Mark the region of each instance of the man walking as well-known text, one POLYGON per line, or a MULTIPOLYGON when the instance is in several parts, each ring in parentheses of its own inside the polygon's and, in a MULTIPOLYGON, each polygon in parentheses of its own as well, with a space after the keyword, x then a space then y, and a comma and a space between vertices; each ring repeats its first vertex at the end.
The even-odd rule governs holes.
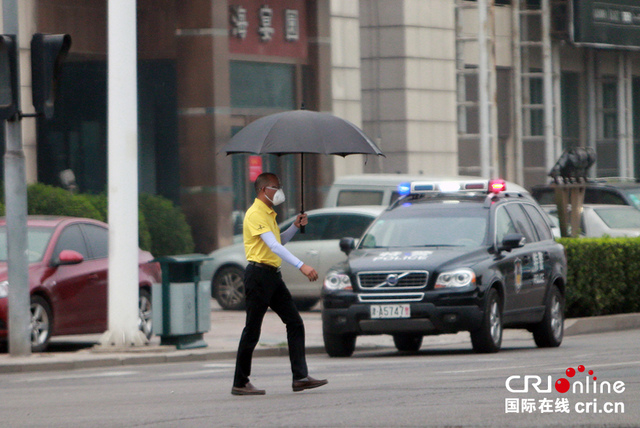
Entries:
POLYGON ((251 369, 252 354, 259 340, 263 319, 269 306, 286 325, 289 355, 293 377, 292 388, 296 392, 325 385, 329 381, 314 379, 308 375, 305 352, 305 335, 303 321, 283 280, 280 271, 280 265, 283 260, 295 266, 311 281, 319 279, 316 270, 300 261, 283 246, 293 237, 299 228, 308 222, 306 214, 299 214, 292 226, 281 234, 276 221, 276 214, 273 207, 286 201, 279 178, 273 173, 263 173, 255 180, 255 189, 257 196, 252 206, 247 210, 243 225, 243 237, 246 257, 248 262, 244 279, 246 302, 246 323, 239 343, 233 387, 231 393, 235 395, 264 395, 266 391, 254 387, 249 381, 251 369))

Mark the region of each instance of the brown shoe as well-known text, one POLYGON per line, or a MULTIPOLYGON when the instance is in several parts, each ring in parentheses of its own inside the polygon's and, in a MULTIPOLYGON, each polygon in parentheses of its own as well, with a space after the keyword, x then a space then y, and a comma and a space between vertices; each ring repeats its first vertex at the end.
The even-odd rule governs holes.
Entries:
POLYGON ((234 395, 265 395, 266 391, 264 390, 259 389, 255 388, 250 382, 243 387, 232 387, 231 394, 234 395))
POLYGON ((296 392, 302 391, 306 389, 310 389, 319 387, 327 384, 328 380, 324 379, 320 380, 313 378, 309 376, 307 378, 299 380, 294 380, 292 384, 293 391, 296 392))

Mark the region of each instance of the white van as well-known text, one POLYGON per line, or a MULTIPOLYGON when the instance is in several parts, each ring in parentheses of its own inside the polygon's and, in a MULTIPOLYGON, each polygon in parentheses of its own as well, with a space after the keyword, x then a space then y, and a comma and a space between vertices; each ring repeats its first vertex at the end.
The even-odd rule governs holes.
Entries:
MULTIPOLYGON (((399 197, 398 188, 399 184, 417 181, 436 181, 440 182, 457 181, 479 181, 483 178, 471 176, 438 176, 395 174, 363 174, 338 177, 331 186, 323 207, 329 207, 359 205, 389 205, 399 197)), ((527 190, 515 183, 507 182, 507 191, 529 194, 527 190)))

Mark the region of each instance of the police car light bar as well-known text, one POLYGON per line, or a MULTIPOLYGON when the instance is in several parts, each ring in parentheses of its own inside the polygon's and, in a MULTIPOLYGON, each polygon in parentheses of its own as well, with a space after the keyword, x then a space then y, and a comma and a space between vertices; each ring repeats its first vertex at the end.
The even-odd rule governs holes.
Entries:
POLYGON ((411 193, 415 194, 422 193, 442 193, 466 191, 487 191, 488 187, 488 181, 475 181, 471 182, 463 181, 446 181, 444 182, 420 182, 404 183, 399 186, 398 190, 401 195, 411 193))
POLYGON ((497 194, 498 193, 506 191, 506 183, 504 180, 500 179, 494 179, 489 181, 489 192, 497 194))

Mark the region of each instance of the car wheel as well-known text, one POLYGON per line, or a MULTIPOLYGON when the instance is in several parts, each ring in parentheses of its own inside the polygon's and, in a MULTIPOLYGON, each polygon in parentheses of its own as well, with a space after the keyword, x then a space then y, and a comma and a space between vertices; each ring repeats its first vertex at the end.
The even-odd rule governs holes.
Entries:
POLYGON ((148 290, 144 289, 140 289, 139 294, 139 313, 138 326, 139 330, 143 332, 147 339, 150 339, 152 335, 152 304, 151 295, 148 290))
POLYGON ((547 299, 544 317, 542 321, 534 327, 533 332, 534 341, 538 347, 558 347, 562 343, 564 328, 564 299, 557 286, 553 285, 550 290, 547 299))
POLYGON ((226 310, 240 310, 245 308, 244 271, 242 268, 234 266, 223 267, 218 273, 216 273, 212 281, 212 292, 214 297, 222 308, 226 310))
POLYGON ((355 349, 356 339, 356 335, 352 334, 334 334, 323 332, 323 335, 325 350, 330 357, 350 357, 353 353, 355 349))
POLYGON ((42 352, 47 348, 51 335, 52 319, 53 321, 52 312, 50 306, 46 300, 39 296, 32 296, 31 299, 30 309, 31 315, 30 325, 31 337, 31 346, 32 352, 42 352))
POLYGON ((417 352, 420 348, 422 344, 423 340, 423 335, 416 335, 398 334, 393 336, 394 343, 398 351, 417 352))
POLYGON ((470 332, 473 350, 478 353, 493 353, 498 352, 501 346, 503 329, 502 320, 502 310, 498 293, 493 287, 488 293, 487 301, 481 325, 478 329, 470 332))
POLYGON ((308 299, 294 299, 294 302, 296 306, 299 311, 308 311, 312 308, 318 303, 319 299, 315 299, 312 298, 308 299))

